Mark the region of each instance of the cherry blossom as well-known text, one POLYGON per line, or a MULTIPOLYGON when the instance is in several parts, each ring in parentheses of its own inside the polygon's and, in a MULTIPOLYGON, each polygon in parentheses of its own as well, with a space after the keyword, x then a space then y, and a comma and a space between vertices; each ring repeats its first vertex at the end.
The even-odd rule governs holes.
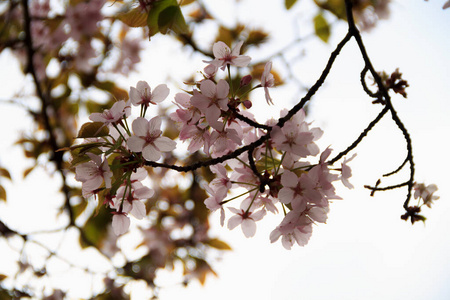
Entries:
POLYGON ((127 140, 127 144, 130 150, 136 152, 142 152, 143 157, 147 160, 152 161, 157 161, 161 156, 161 152, 166 152, 174 150, 176 147, 176 143, 167 137, 161 136, 162 132, 160 129, 161 125, 161 118, 157 116, 148 121, 145 118, 139 117, 134 120, 132 124, 134 135, 127 140))
POLYGON ((228 220, 228 228, 231 230, 240 225, 243 233, 247 238, 255 236, 256 231, 256 222, 262 219, 266 214, 266 210, 260 210, 256 212, 249 211, 245 211, 242 209, 237 209, 229 206, 229 210, 236 214, 228 220))
POLYGON ((215 61, 207 62, 213 64, 218 68, 220 67, 223 71, 227 65, 233 65, 239 67, 246 67, 249 63, 251 59, 250 56, 240 55, 240 50, 243 44, 243 41, 241 41, 237 44, 235 46, 232 50, 223 42, 219 41, 213 45, 213 53, 215 57, 215 61))
POLYGON ((221 79, 216 85, 213 81, 209 80, 202 81, 200 85, 200 92, 194 89, 194 94, 191 98, 191 104, 201 110, 204 114, 207 121, 210 126, 220 131, 222 130, 223 126, 218 120, 221 115, 221 111, 228 111, 228 102, 229 84, 225 80, 221 79))
POLYGON ((440 199, 439 198, 439 196, 433 195, 437 190, 438 189, 436 185, 434 184, 426 185, 422 183, 416 183, 414 186, 414 198, 416 199, 420 198, 423 199, 424 204, 430 207, 434 200, 440 199))
POLYGON ((155 104, 160 103, 167 97, 170 91, 166 84, 161 84, 156 87, 152 93, 150 87, 147 82, 143 81, 139 81, 135 87, 130 87, 130 91, 129 93, 132 104, 136 106, 141 105, 141 104, 147 107, 151 104, 155 104))
POLYGON ((85 154, 91 159, 91 161, 77 165, 76 168, 76 174, 75 179, 82 182, 82 193, 85 198, 89 197, 93 192, 101 186, 104 181, 106 188, 111 188, 111 178, 113 175, 109 167, 108 162, 106 159, 102 161, 101 157, 92 153, 85 154))
POLYGON ((269 87, 273 87, 275 84, 274 80, 274 76, 271 74, 272 62, 267 62, 265 65, 264 70, 261 77, 261 86, 264 87, 265 94, 265 98, 268 104, 272 104, 273 106, 273 102, 268 89, 269 87))
POLYGON ((225 199, 226 195, 223 190, 217 190, 217 191, 211 188, 207 185, 205 185, 204 188, 206 192, 211 195, 204 201, 205 206, 212 212, 218 210, 216 209, 220 209, 220 223, 222 227, 224 224, 225 216, 225 212, 223 207, 222 202, 225 199))
MULTIPOLYGON (((95 122, 100 122, 105 123, 105 125, 115 124, 119 122, 122 118, 122 117, 127 115, 126 111, 127 103, 123 100, 114 103, 110 110, 106 109, 101 113, 92 113, 89 117, 89 119, 95 122)), ((129 108, 129 103, 128 106, 129 108)))
POLYGON ((321 198, 320 194, 315 188, 316 184, 312 180, 307 174, 303 174, 299 177, 294 173, 286 169, 281 176, 281 183, 284 187, 278 192, 278 197, 282 203, 287 204, 291 204, 293 209, 300 212, 305 210, 308 202, 313 202, 321 198))
POLYGON ((312 234, 312 221, 304 214, 293 210, 288 213, 278 227, 272 231, 270 235, 270 239, 271 243, 276 242, 282 236, 282 244, 285 249, 290 250, 295 242, 300 246, 305 246, 308 242, 312 234))

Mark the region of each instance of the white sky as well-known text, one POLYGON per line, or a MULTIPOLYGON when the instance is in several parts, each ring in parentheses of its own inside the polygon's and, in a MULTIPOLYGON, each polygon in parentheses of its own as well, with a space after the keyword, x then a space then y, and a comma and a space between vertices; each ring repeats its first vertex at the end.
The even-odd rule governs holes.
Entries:
MULTIPOLYGON (((259 223, 255 238, 246 239, 238 227, 232 231, 218 226, 219 218, 215 213, 212 218, 213 231, 235 249, 226 254, 214 266, 219 278, 208 277, 204 288, 195 283, 184 289, 179 283, 179 277, 166 271, 159 272, 158 283, 164 287, 160 292, 160 299, 261 299, 311 300, 332 299, 428 299, 433 300, 450 299, 450 262, 448 255, 450 248, 450 214, 449 163, 446 157, 450 125, 449 117, 450 39, 448 34, 450 10, 441 11, 442 1, 415 1, 397 0, 392 5, 390 20, 381 22, 376 29, 362 35, 375 69, 393 72, 398 66, 410 85, 407 99, 393 95, 394 105, 412 136, 416 166, 416 180, 438 184, 440 198, 432 209, 423 208, 423 213, 428 219, 425 225, 419 223, 412 226, 400 219, 406 191, 380 192, 372 198, 362 185, 373 184, 383 174, 396 168, 405 158, 405 147, 400 133, 388 118, 376 127, 356 151, 359 155, 352 161, 354 190, 338 189, 339 194, 345 200, 332 203, 328 222, 315 227, 310 243, 304 249, 296 246, 290 251, 285 250, 280 243, 270 244, 269 233, 281 220, 282 216, 269 216, 259 223)), ((353 41, 339 57, 324 89, 313 98, 309 118, 326 132, 320 142, 322 149, 329 145, 338 152, 352 142, 378 112, 381 107, 372 105, 360 88, 359 79, 362 62, 353 41)), ((0 103, 4 118, 0 119, 1 132, 0 163, 13 171, 15 185, 2 181, 8 188, 9 205, 0 204, 0 217, 14 228, 19 228, 25 232, 36 230, 47 216, 51 216, 59 205, 56 186, 47 185, 49 178, 41 171, 33 172, 26 181, 20 182, 21 170, 31 162, 23 160, 19 146, 11 146, 19 131, 29 126, 24 113, 10 105, 0 103)), ((149 58, 141 73, 130 76, 128 85, 134 85, 139 80, 148 80, 151 86, 164 82, 166 76, 154 71, 164 69, 181 77, 202 67, 201 57, 193 56, 186 63, 186 56, 177 58, 170 64, 161 64, 160 53, 171 56, 180 49, 175 45, 169 50, 161 38, 155 37, 152 41, 153 51, 160 51, 149 58)), ((239 16, 234 15, 235 7, 220 11, 222 20, 247 20, 274 30, 275 37, 271 48, 262 48, 260 53, 250 53, 256 58, 288 44, 293 24, 276 19, 282 8, 261 6, 257 13, 246 14, 258 1, 245 0, 249 8, 237 10, 239 16)), ((296 72, 305 83, 312 83, 316 80, 332 50, 345 33, 345 26, 338 26, 329 45, 314 41, 307 42, 304 47, 307 56, 295 65, 296 72)), ((19 90, 23 83, 12 75, 15 67, 0 70, 0 81, 5 88, 0 94, 2 100, 19 90)), ((267 111, 277 112, 281 107, 290 107, 289 100, 303 95, 287 95, 282 88, 272 93, 277 109, 258 111, 258 118, 267 111)), ((308 6, 307 1, 300 1, 290 14, 303 16, 308 6)), ((147 299, 136 287, 135 299, 147 299)), ((12 259, 0 258, 0 265, 7 266, 12 259)), ((1 55, 0 65, 9 66, 10 62, 1 55)), ((397 182, 403 182, 407 177, 407 173, 400 173, 397 182)), ((274 69, 283 67, 274 60, 274 69)))

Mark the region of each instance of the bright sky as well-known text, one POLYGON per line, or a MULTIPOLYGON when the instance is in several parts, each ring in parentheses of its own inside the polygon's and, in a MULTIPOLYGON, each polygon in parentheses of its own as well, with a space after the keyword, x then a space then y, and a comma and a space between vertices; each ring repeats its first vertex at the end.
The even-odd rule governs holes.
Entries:
MULTIPOLYGON (((345 200, 333 202, 327 223, 316 226, 309 244, 303 248, 296 246, 290 251, 285 250, 280 243, 270 244, 269 233, 281 220, 282 216, 269 216, 259 223, 255 238, 246 239, 238 227, 233 232, 219 226, 219 216, 215 213, 211 219, 214 233, 231 245, 234 250, 224 255, 214 266, 219 278, 208 278, 204 287, 194 282, 187 288, 182 287, 177 276, 165 271, 159 272, 158 283, 164 288, 160 290, 160 299, 213 299, 217 300, 240 299, 303 299, 307 300, 336 299, 386 299, 433 300, 450 299, 450 261, 447 256, 450 251, 450 209, 449 164, 446 156, 450 126, 449 112, 450 40, 448 33, 450 10, 440 10, 444 0, 435 0, 431 2, 398 0, 391 5, 392 14, 389 20, 381 22, 376 29, 362 35, 375 69, 391 72, 398 67, 409 84, 407 100, 398 95, 393 97, 394 105, 412 136, 416 166, 416 180, 437 184, 440 198, 432 209, 424 208, 423 213, 428 219, 425 225, 419 223, 412 226, 400 219, 406 191, 379 192, 373 199, 363 185, 374 184, 381 175, 396 168, 405 158, 405 148, 402 137, 391 120, 387 118, 373 130, 356 151, 358 155, 352 162, 354 190, 338 189, 338 194, 345 200)), ((353 141, 379 111, 381 107, 371 104, 360 87, 358 78, 363 64, 354 44, 350 43, 339 57, 324 89, 312 101, 309 118, 326 132, 320 142, 322 150, 329 145, 339 152, 353 141)), ((15 186, 5 183, 8 188, 10 201, 6 206, 0 202, 0 218, 26 232, 39 229, 38 221, 50 216, 59 205, 57 201, 44 201, 48 206, 42 209, 40 201, 51 197, 58 199, 56 186, 47 186, 48 178, 43 171, 34 171, 25 182, 19 183, 21 171, 31 162, 23 160, 20 149, 12 145, 19 129, 24 130, 28 124, 21 110, 2 103, 1 108, 5 118, 0 119, 1 132, 0 163, 13 171, 15 186), (41 178, 45 178, 46 189, 42 188, 41 178)), ((293 26, 277 19, 279 7, 260 7, 260 13, 245 14, 259 2, 246 0, 247 9, 238 9, 238 17, 234 13, 235 6, 221 12, 222 20, 250 20, 274 31, 274 48, 262 48, 261 53, 249 54, 256 56, 270 53, 288 43, 293 26)), ((309 84, 315 81, 335 46, 345 33, 345 26, 337 26, 329 45, 314 41, 307 42, 304 47, 306 57, 298 61, 294 68, 304 82, 309 84)), ((180 50, 176 45, 169 52, 166 48, 149 58, 141 73, 130 76, 128 84, 133 86, 139 80, 148 80, 152 86, 164 82, 166 76, 154 71, 164 69, 182 78, 183 74, 177 70, 181 66, 189 73, 203 66, 197 56, 190 57, 188 64, 183 56, 169 64, 161 64, 160 53, 170 55, 180 50)), ((2 100, 19 91, 23 82, 17 82, 13 66, 0 72, 0 81, 5 88, 0 94, 2 100)), ((271 112, 290 106, 290 99, 300 98, 302 94, 291 95, 281 88, 272 94, 277 107, 271 112)), ((302 16, 308 7, 307 1, 300 1, 291 13, 302 16)), ((166 42, 154 37, 154 51, 166 42)), ((0 257, 0 266, 11 266, 11 260, 0 257)), ((134 299, 147 299, 135 288, 134 299)), ((407 177, 407 173, 400 173, 397 182, 403 182, 407 177)), ((11 65, 2 54, 0 65, 11 65)), ((275 59, 274 68, 283 68, 275 59)), ((270 110, 263 109, 257 117, 270 110)), ((0 250, 6 246, 0 243, 0 250)))

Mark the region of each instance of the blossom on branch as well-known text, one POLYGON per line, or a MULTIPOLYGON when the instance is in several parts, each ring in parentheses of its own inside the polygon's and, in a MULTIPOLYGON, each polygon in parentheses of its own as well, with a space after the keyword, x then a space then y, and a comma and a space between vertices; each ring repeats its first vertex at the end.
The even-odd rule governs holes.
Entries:
POLYGON ((213 45, 213 53, 215 57, 215 60, 206 62, 212 64, 219 68, 224 70, 227 65, 231 65, 239 67, 246 67, 250 62, 251 58, 248 56, 240 55, 240 50, 243 44, 243 41, 241 41, 237 44, 235 46, 232 50, 223 42, 219 41, 213 45))
POLYGON ((155 161, 159 160, 161 156, 161 152, 168 152, 174 150, 176 147, 176 142, 166 137, 160 135, 163 133, 160 129, 161 125, 161 118, 157 116, 148 121, 145 118, 139 117, 133 121, 132 126, 134 135, 127 140, 127 144, 130 150, 134 152, 142 152, 142 156, 149 161, 155 161))
POLYGON ((76 174, 75 179, 78 181, 82 182, 82 195, 86 198, 92 195, 102 184, 104 182, 106 188, 111 188, 111 178, 113 175, 111 171, 107 160, 104 158, 103 162, 101 157, 92 153, 85 154, 91 159, 91 161, 77 165, 75 170, 76 174))
POLYGON ((166 84, 161 84, 156 87, 152 93, 150 87, 147 82, 143 81, 139 81, 135 87, 130 87, 130 91, 129 93, 132 104, 136 106, 143 105, 147 107, 151 104, 155 104, 160 103, 167 97, 170 91, 166 84))

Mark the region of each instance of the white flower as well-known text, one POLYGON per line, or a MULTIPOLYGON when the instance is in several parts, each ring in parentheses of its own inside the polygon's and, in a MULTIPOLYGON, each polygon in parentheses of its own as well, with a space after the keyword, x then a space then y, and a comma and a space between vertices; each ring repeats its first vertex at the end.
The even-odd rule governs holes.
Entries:
POLYGON ((91 161, 81 164, 76 167, 76 173, 75 180, 82 182, 82 192, 84 197, 86 198, 92 195, 92 193, 102 185, 103 181, 105 182, 105 187, 110 189, 111 185, 111 178, 113 174, 110 170, 108 163, 106 159, 102 161, 101 157, 92 153, 86 153, 91 159, 91 161))
POLYGON ((266 214, 266 210, 260 210, 254 213, 250 209, 249 211, 245 211, 242 209, 239 210, 233 207, 229 207, 230 211, 231 211, 237 215, 232 216, 228 221, 228 228, 231 230, 240 225, 243 233, 247 238, 255 236, 256 231, 256 222, 262 219, 266 214))
POLYGON ((152 94, 151 89, 147 82, 143 81, 138 81, 136 88, 130 86, 130 99, 133 105, 137 106, 142 104, 148 107, 150 103, 151 104, 156 104, 162 102, 168 96, 170 89, 164 84, 158 85, 154 90, 152 94))
POLYGON ((246 67, 249 63, 251 59, 249 56, 240 55, 240 50, 243 44, 243 41, 239 42, 232 50, 223 42, 219 41, 213 45, 213 53, 215 57, 215 61, 208 61, 207 63, 213 64, 218 68, 220 67, 223 71, 227 65, 233 65, 239 67, 246 67))
POLYGON ((134 152, 141 152, 144 158, 149 161, 157 161, 161 156, 161 152, 166 152, 171 151, 176 148, 176 143, 167 137, 161 136, 162 132, 160 129, 161 125, 161 118, 157 116, 148 121, 144 118, 140 117, 134 120, 132 124, 134 135, 127 140, 127 144, 130 150, 134 152))

